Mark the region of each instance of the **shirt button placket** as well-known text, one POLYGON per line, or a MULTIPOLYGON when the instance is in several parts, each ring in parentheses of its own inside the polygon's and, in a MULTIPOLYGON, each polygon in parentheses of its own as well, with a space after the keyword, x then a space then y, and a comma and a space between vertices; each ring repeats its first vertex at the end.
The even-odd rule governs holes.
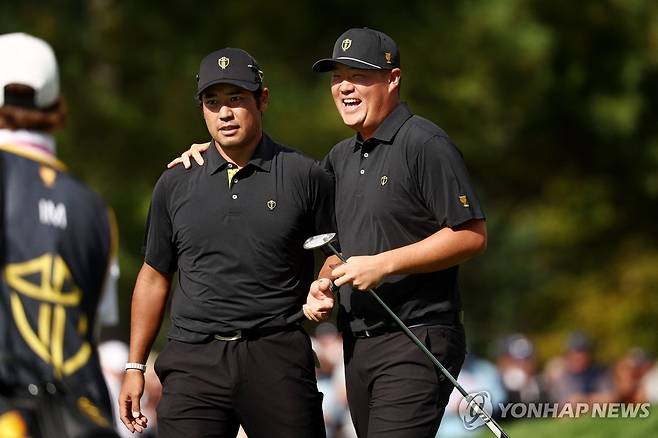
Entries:
MULTIPOLYGON (((235 185, 238 181, 238 179, 236 176, 232 181, 233 184, 230 185, 230 190, 233 191, 234 191, 235 187, 235 185)), ((232 192, 231 197, 233 200, 237 200, 239 197, 237 193, 233 193, 232 192)), ((231 163, 230 163, 226 166, 230 169, 233 169, 234 167, 235 166, 231 163)))
POLYGON ((361 156, 361 167, 360 172, 359 170, 360 175, 364 175, 366 171, 365 170, 365 159, 369 157, 369 152, 363 152, 361 156))

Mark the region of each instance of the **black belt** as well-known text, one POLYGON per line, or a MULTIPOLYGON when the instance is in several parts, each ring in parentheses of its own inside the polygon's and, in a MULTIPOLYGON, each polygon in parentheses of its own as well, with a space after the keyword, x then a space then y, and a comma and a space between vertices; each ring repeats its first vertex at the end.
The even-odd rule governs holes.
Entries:
POLYGON ((299 329, 304 318, 303 310, 299 310, 299 311, 285 319, 285 325, 260 327, 245 329, 238 329, 225 332, 215 333, 212 335, 214 339, 222 341, 236 341, 242 339, 255 339, 279 332, 292 331, 299 329))
MULTIPOLYGON (((463 324, 464 316, 463 310, 459 312, 447 312, 429 317, 411 319, 405 322, 408 328, 412 328, 439 325, 458 325, 463 324)), ((352 336, 358 338, 367 338, 389 333, 400 332, 401 330, 399 326, 393 326, 385 325, 379 327, 352 332, 352 336)))
POLYGON ((221 341, 237 341, 243 339, 256 339, 276 333, 280 332, 293 331, 299 329, 302 325, 299 323, 294 323, 283 326, 266 327, 243 329, 238 329, 230 331, 213 334, 213 339, 221 341))

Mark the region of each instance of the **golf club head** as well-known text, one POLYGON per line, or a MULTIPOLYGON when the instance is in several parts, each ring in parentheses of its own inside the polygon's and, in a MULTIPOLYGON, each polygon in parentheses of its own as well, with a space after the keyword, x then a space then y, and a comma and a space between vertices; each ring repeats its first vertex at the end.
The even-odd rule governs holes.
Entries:
POLYGON ((337 233, 327 233, 325 234, 321 234, 310 237, 304 242, 303 247, 308 250, 319 248, 323 246, 332 241, 335 237, 337 233))

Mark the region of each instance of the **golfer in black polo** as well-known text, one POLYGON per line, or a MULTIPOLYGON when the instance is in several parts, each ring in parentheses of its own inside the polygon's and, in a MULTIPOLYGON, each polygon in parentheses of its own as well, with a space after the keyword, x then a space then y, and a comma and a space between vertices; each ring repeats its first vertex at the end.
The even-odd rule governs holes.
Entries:
MULTIPOLYGON (((401 73, 399 52, 394 41, 383 33, 366 28, 347 30, 335 43, 332 58, 319 60, 312 68, 318 72, 331 72, 331 94, 344 123, 356 131, 355 135, 335 145, 323 162, 336 177, 336 218, 341 249, 348 262, 332 270, 336 285, 341 286, 339 320, 344 336, 347 393, 351 413, 359 437, 383 438, 434 437, 453 387, 394 323, 366 290, 376 286, 379 295, 456 378, 466 354, 457 276, 458 264, 483 251, 487 243, 484 216, 472 187, 462 156, 446 133, 433 123, 413 114, 399 98, 401 73)), ((337 263, 332 256, 326 264, 337 263)))
MULTIPOLYGON (((177 273, 171 305, 171 325, 169 341, 156 362, 156 371, 164 387, 158 410, 158 437, 235 437, 241 423, 249 437, 325 437, 325 432, 310 340, 298 323, 313 274, 313 254, 301 246, 308 236, 333 230, 333 181, 330 175, 311 159, 270 139, 262 130, 261 115, 268 105, 268 89, 263 87, 261 69, 249 53, 229 47, 209 54, 201 63, 198 78, 198 94, 207 128, 213 140, 205 164, 188 171, 181 167, 165 171, 155 186, 148 220, 145 245, 145 261, 137 279, 132 302, 130 357, 120 399, 121 418, 131 431, 144 429, 147 419, 140 413, 139 401, 143 391, 143 366, 161 322, 173 274, 177 273)), ((313 313, 328 311, 334 303, 330 298, 309 304, 313 313)))

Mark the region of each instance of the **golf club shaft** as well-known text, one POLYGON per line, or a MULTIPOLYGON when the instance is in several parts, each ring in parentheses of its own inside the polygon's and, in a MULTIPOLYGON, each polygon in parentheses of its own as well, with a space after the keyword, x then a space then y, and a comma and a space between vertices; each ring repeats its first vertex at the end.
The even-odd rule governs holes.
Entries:
MULTIPOLYGON (((498 438, 510 438, 502 429, 480 406, 473 402, 473 399, 469 399, 469 395, 465 390, 450 373, 426 347, 418 338, 400 319, 381 299, 373 289, 369 288, 367 291, 384 309, 395 322, 400 327, 410 340, 416 344, 420 349, 455 387, 469 402, 469 406, 473 406, 476 412, 494 434, 498 438)), ((348 262, 337 250, 330 242, 326 244, 332 252, 344 263, 348 262)))

